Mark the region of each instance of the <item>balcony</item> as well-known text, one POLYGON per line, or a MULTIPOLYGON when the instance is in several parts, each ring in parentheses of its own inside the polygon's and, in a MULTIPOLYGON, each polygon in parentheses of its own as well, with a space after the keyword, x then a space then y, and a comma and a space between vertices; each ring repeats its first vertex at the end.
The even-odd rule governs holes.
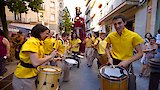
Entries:
POLYGON ((99 24, 100 24, 105 21, 110 20, 111 20, 112 17, 117 13, 122 13, 128 10, 129 9, 130 9, 135 6, 138 6, 139 4, 139 0, 112 0, 107 4, 109 5, 104 6, 106 7, 102 9, 102 16, 100 20, 99 19, 99 24))

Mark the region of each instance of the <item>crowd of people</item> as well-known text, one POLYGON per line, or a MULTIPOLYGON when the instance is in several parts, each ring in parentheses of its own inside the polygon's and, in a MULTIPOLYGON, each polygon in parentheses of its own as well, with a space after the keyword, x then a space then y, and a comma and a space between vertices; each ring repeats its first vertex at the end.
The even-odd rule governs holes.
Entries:
MULTIPOLYGON (((98 69, 102 66, 107 65, 115 66, 114 65, 123 67, 127 69, 132 68, 131 66, 132 62, 138 60, 142 57, 141 61, 143 65, 142 70, 139 76, 141 77, 144 76, 145 72, 149 66, 148 65, 148 60, 155 57, 159 57, 160 48, 160 44, 159 42, 160 38, 159 33, 156 38, 152 37, 151 33, 146 34, 144 39, 136 33, 129 30, 125 27, 126 23, 126 18, 122 15, 118 15, 111 19, 116 31, 108 34, 107 36, 105 32, 95 32, 87 34, 87 35, 84 41, 80 40, 75 32, 67 33, 65 32, 61 34, 57 33, 54 37, 54 33, 50 31, 47 27, 41 24, 38 24, 34 26, 29 34, 25 38, 21 32, 17 32, 17 34, 13 33, 9 39, 6 38, 1 29, 0 32, 0 69, 0 76, 2 76, 6 71, 4 62, 7 57, 10 62, 17 59, 19 62, 14 72, 13 82, 12 80, 14 90, 36 90, 36 83, 35 83, 38 73, 36 68, 42 65, 47 65, 56 66, 61 68, 64 74, 62 78, 63 81, 68 82, 70 79, 68 74, 70 67, 66 66, 64 59, 68 58, 68 57, 78 61, 77 68, 80 68, 80 58, 78 57, 79 53, 80 44, 85 44, 85 52, 84 56, 87 61, 86 64, 89 68, 91 68, 96 57, 98 69), (143 49, 141 46, 143 42, 143 49), (134 55, 134 51, 136 52, 134 55)), ((160 29, 158 32, 160 33, 160 29)))

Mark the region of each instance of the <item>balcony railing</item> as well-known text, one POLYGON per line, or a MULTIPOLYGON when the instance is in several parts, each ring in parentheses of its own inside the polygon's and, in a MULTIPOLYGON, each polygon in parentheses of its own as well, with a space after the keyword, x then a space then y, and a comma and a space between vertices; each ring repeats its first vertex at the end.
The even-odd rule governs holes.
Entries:
POLYGON ((139 0, 112 0, 107 4, 109 5, 104 6, 104 8, 102 10, 102 17, 109 13, 113 10, 118 7, 122 4, 125 3, 133 5, 138 5, 139 4, 139 0))

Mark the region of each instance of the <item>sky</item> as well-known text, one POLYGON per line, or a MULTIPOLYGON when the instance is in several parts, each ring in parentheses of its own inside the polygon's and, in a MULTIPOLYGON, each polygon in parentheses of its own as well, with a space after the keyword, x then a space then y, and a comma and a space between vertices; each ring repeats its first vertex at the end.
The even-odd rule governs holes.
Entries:
POLYGON ((72 18, 74 18, 76 14, 75 9, 75 7, 81 7, 81 12, 83 13, 79 16, 83 17, 84 16, 85 8, 85 1, 83 0, 63 0, 64 2, 64 8, 66 5, 68 9, 72 18))

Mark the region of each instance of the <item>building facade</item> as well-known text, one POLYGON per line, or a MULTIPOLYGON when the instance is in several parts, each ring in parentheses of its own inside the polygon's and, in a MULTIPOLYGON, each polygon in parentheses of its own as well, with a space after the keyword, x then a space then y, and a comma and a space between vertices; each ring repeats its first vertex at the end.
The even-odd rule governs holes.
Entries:
MULTIPOLYGON (((34 12, 29 9, 29 10, 26 15, 25 13, 21 14, 21 21, 17 21, 19 22, 26 23, 34 24, 39 23, 45 24, 43 25, 47 26, 50 30, 54 30, 55 32, 59 32, 60 21, 61 23, 62 21, 61 17, 62 15, 62 11, 64 7, 64 3, 63 0, 43 0, 44 3, 41 6, 41 8, 38 13, 36 12, 34 12)), ((6 16, 8 21, 16 22, 14 13, 10 12, 6 6, 6 16)))
MULTIPOLYGON (((96 25, 99 25, 98 28, 99 29, 95 28, 92 30, 96 29, 100 31, 98 32, 104 31, 108 33, 111 31, 114 31, 114 28, 112 24, 112 20, 113 16, 119 13, 121 13, 125 15, 128 18, 126 27, 130 30, 131 30, 138 33, 139 34, 143 37, 145 36, 145 33, 150 32, 153 34, 151 35, 156 35, 157 33, 157 31, 160 27, 160 17, 158 17, 158 15, 160 16, 160 1, 158 0, 96 0, 95 3, 97 3, 93 6, 96 8, 98 8, 97 11, 99 13, 95 13, 95 16, 98 17, 98 20, 95 20, 95 22, 94 27, 96 23, 96 25)), ((86 9, 86 12, 88 11, 90 13, 86 13, 86 18, 86 23, 87 29, 90 29, 92 25, 91 26, 92 20, 91 18, 90 22, 89 24, 88 17, 90 18, 93 15, 89 14, 92 13, 93 8, 90 9, 86 9)), ((93 0, 86 0, 86 7, 91 7, 89 6, 92 1, 95 1, 93 0)))

